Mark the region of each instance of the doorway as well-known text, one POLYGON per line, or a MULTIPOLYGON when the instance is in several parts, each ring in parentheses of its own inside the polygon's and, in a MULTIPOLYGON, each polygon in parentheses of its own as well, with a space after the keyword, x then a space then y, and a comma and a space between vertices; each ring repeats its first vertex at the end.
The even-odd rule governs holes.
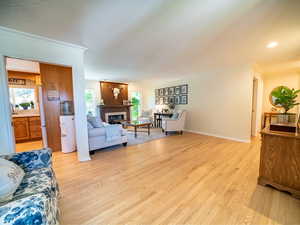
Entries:
POLYGON ((16 152, 20 152, 39 149, 46 147, 50 147, 54 151, 63 151, 63 147, 68 152, 76 150, 75 136, 73 96, 72 68, 68 67, 12 58, 7 57, 5 61, 8 83, 12 128, 14 136, 14 141, 16 152))
POLYGON ((11 58, 6 58, 6 67, 8 82, 9 97, 10 103, 11 118, 14 134, 15 148, 17 152, 40 149, 47 146, 47 140, 45 130, 43 135, 42 127, 44 123, 43 119, 44 117, 40 115, 43 111, 43 107, 41 99, 41 78, 39 68, 39 63, 30 61, 11 58))
POLYGON ((252 99, 252 106, 251 123, 251 136, 253 137, 257 136, 257 114, 258 108, 257 110, 258 102, 258 79, 254 78, 253 81, 252 99))

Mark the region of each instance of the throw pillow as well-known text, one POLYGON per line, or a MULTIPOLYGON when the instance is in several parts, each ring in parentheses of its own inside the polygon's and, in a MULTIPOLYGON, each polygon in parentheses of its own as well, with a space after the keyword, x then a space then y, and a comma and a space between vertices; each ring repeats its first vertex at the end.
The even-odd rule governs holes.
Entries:
POLYGON ((14 193, 17 189, 22 181, 22 180, 24 176, 24 171, 19 166, 12 162, 4 159, 0 157, 0 203, 8 201, 12 199, 14 193))
POLYGON ((100 128, 104 126, 102 120, 98 117, 92 117, 88 116, 87 119, 90 124, 95 128, 100 128))
POLYGON ((94 128, 90 122, 88 121, 87 120, 87 125, 88 129, 93 129, 94 128))
POLYGON ((174 119, 178 119, 179 115, 179 113, 173 113, 172 117, 170 118, 174 119))

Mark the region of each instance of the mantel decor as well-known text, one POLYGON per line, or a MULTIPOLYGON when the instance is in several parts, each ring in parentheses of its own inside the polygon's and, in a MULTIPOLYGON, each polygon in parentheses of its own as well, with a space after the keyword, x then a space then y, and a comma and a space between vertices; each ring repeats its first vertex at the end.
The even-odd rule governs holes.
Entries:
POLYGON ((180 105, 184 105, 188 104, 188 85, 186 84, 183 85, 175 86, 157 89, 155 91, 155 104, 158 105, 167 105, 171 104, 180 105))

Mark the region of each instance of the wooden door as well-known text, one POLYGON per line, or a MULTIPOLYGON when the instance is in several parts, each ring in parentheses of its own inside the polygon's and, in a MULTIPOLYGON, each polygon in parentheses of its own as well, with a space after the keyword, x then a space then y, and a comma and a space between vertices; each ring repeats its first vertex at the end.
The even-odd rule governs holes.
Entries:
POLYGON ((16 142, 20 142, 29 140, 30 139, 30 135, 28 121, 26 117, 21 117, 23 118, 13 118, 14 135, 15 135, 16 142))
POLYGON ((48 146, 54 151, 61 151, 61 133, 59 121, 60 113, 60 101, 73 101, 73 95, 72 72, 72 68, 68 67, 46 64, 40 63, 40 71, 42 84, 43 94, 43 102, 45 114, 45 119, 46 125, 48 146))

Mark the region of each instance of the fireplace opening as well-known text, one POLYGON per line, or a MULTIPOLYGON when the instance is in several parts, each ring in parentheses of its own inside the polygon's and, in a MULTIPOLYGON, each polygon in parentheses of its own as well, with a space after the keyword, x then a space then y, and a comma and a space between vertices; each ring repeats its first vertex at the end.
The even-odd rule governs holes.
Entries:
POLYGON ((108 117, 108 122, 112 124, 119 123, 124 120, 124 115, 111 115, 109 116, 108 117))
POLYGON ((112 113, 106 113, 105 116, 106 122, 111 123, 109 124, 114 124, 122 122, 122 121, 127 120, 126 112, 114 112, 112 113))

